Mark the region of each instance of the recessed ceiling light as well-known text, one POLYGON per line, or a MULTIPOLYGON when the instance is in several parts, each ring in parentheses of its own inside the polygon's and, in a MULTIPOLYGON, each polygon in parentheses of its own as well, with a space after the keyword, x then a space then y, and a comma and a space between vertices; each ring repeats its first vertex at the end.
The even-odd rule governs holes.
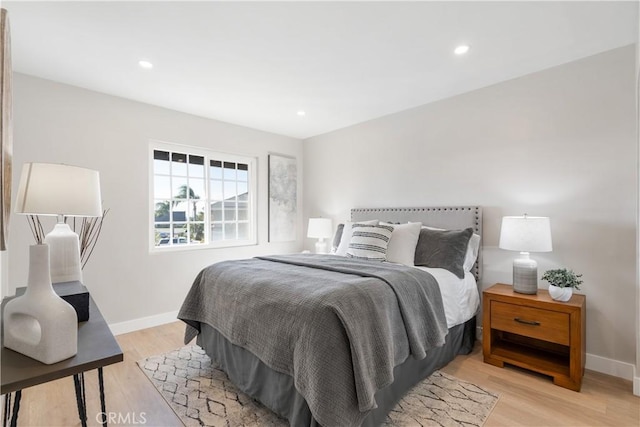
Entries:
POLYGON ((151 62, 144 60, 140 60, 138 63, 141 68, 146 69, 151 69, 153 68, 153 64, 151 62))
POLYGON ((306 112, 301 110, 297 112, 297 115, 301 117, 306 115, 306 112))
POLYGON ((468 52, 469 48, 469 46, 467 45, 460 45, 455 48, 454 53, 457 55, 462 55, 468 52))

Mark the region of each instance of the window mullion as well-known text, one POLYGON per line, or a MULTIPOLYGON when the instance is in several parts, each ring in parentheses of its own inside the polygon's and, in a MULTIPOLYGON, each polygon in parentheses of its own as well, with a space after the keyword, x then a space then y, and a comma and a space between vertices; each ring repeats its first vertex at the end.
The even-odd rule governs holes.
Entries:
POLYGON ((170 173, 169 186, 169 239, 168 243, 171 247, 173 245, 174 233, 174 199, 173 188, 174 182, 173 167, 173 163, 172 159, 173 153, 171 150, 169 153, 169 169, 170 173))
POLYGON ((185 203, 185 223, 187 245, 191 243, 191 233, 190 210, 190 192, 191 188, 189 178, 189 154, 186 154, 185 163, 186 170, 186 174, 185 203))
POLYGON ((239 239, 239 212, 238 208, 239 204, 238 181, 238 167, 236 164, 236 170, 235 191, 235 201, 234 205, 235 217, 235 228, 236 232, 235 235, 235 239, 239 239))
POLYGON ((224 160, 222 163, 222 168, 221 185, 222 189, 221 204, 221 221, 222 241, 226 240, 226 197, 225 184, 226 180, 224 174, 225 176, 224 160))
POLYGON ((210 212, 211 208, 210 187, 210 156, 204 156, 204 168, 205 190, 205 198, 204 205, 205 203, 204 214, 204 232, 205 244, 211 244, 211 238, 210 234, 211 224, 210 212))

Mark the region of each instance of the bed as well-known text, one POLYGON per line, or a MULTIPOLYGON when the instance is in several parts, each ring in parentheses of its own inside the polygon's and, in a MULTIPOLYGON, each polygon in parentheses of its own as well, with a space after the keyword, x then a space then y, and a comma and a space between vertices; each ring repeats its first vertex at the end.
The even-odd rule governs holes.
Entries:
MULTIPOLYGON (((185 343, 197 335, 197 343, 240 389, 261 402, 294 426, 380 425, 398 400, 413 386, 459 354, 471 351, 475 338, 475 316, 479 303, 478 284, 482 267, 482 255, 479 243, 475 257, 463 273, 445 268, 407 266, 391 262, 382 263, 353 257, 355 237, 348 237, 351 241, 349 254, 276 256, 219 263, 204 269, 195 280, 178 317, 186 322, 185 343)), ((420 235, 470 229, 474 236, 482 236, 482 212, 481 207, 463 207, 352 209, 350 227, 360 227, 368 221, 377 222, 374 227, 400 230, 400 224, 419 223, 420 235)))

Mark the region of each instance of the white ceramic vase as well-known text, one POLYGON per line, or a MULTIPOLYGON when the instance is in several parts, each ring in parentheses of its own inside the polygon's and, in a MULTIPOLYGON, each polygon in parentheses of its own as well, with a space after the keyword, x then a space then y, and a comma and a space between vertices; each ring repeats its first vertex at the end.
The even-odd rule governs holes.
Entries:
POLYGON ((565 302, 571 299, 573 288, 571 287, 564 287, 564 288, 553 285, 549 285, 548 291, 551 297, 556 301, 565 302))
POLYGON ((30 245, 30 251, 28 284, 25 294, 9 301, 5 306, 3 319, 4 337, 4 346, 46 364, 53 364, 73 356, 77 353, 77 315, 74 308, 55 293, 51 284, 48 244, 30 245))

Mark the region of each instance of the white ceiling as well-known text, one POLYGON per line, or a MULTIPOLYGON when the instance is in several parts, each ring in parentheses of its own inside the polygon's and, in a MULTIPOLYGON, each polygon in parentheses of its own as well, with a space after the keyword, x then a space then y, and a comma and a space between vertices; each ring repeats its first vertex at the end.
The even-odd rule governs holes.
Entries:
POLYGON ((306 138, 503 81, 635 42, 638 36, 638 2, 363 2, 345 3, 323 2, 145 2, 3 2, 10 15, 14 70, 23 73, 202 116, 298 138, 306 138), (460 57, 453 54, 453 49, 462 42, 472 47, 468 54, 460 57), (137 63, 144 58, 155 64, 153 70, 142 70, 137 63), (306 116, 298 117, 298 110, 306 110, 306 116))

